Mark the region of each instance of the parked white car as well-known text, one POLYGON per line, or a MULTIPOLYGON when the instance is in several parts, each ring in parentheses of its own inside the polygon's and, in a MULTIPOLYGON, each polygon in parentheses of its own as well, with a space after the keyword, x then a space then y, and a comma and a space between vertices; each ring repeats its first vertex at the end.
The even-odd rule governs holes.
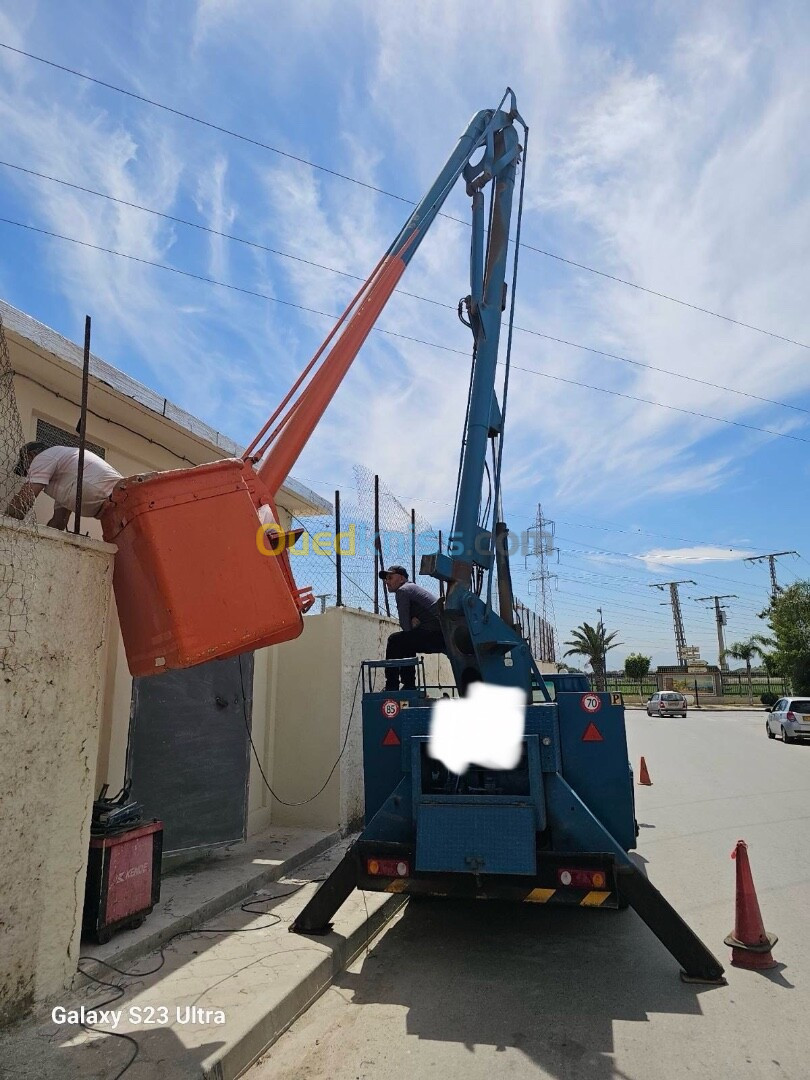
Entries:
POLYGON ((779 734, 785 743, 790 743, 804 739, 810 739, 810 699, 786 697, 779 700, 769 711, 766 722, 766 731, 769 739, 774 739, 779 734))
POLYGON ((661 716, 674 715, 680 715, 686 718, 688 705, 685 695, 674 691, 662 691, 651 696, 646 705, 647 716, 657 715, 661 716))

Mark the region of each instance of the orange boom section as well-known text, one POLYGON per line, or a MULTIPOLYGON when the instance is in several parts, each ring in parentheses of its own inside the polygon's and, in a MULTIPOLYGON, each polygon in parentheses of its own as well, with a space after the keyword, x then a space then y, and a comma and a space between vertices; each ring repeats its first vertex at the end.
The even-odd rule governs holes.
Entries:
POLYGON ((400 258, 384 256, 242 459, 228 459, 191 468, 130 477, 118 484, 101 519, 105 540, 118 546, 114 572, 114 590, 129 669, 134 677, 181 668, 294 639, 303 629, 303 615, 313 603, 312 588, 297 588, 286 550, 302 532, 283 532, 278 525, 263 534, 259 507, 268 506, 274 522, 279 521, 274 499, 406 267, 400 258))
MULTIPOLYGON (((114 587, 129 669, 134 676, 150 675, 173 668, 183 668, 298 637, 303 627, 302 613, 313 603, 310 589, 297 590, 281 540, 275 553, 263 534, 257 506, 263 500, 277 521, 275 505, 249 465, 238 459, 228 459, 192 468, 130 477, 118 484, 101 519, 105 540, 118 545, 114 571, 114 587)), ((296 534, 284 534, 291 541, 296 534)))
POLYGON ((115 595, 130 672, 136 676, 184 667, 297 638, 303 628, 302 616, 313 602, 311 590, 296 588, 286 549, 298 534, 285 532, 273 552, 262 546, 260 508, 266 505, 277 523, 275 498, 453 186, 463 173, 470 194, 488 179, 496 133, 511 125, 513 112, 480 111, 474 116, 429 192, 409 215, 406 223, 242 457, 188 469, 132 477, 119 484, 102 519, 105 539, 118 545, 114 575, 115 595), (475 167, 468 167, 472 154, 483 145, 489 154, 475 167))

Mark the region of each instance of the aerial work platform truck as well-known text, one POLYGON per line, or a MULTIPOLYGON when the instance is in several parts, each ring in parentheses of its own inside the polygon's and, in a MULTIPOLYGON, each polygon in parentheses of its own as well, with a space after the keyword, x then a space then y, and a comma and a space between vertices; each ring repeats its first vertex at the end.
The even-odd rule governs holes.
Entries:
POLYGON ((293 638, 301 632, 311 593, 294 583, 285 545, 292 537, 277 529, 275 559, 256 549, 254 535, 263 511, 276 521, 275 496, 455 183, 462 178, 471 201, 470 292, 459 303, 459 316, 472 333, 472 360, 466 412, 461 428, 456 498, 447 549, 423 556, 420 570, 445 586, 439 617, 458 696, 463 699, 477 683, 523 691, 525 722, 517 766, 498 770, 474 762, 459 776, 429 754, 433 702, 416 657, 409 661, 420 673, 415 690, 375 691, 374 676, 387 661, 367 660, 361 671, 366 826, 290 928, 302 934, 327 933, 333 915, 353 889, 600 907, 633 907, 679 963, 685 979, 721 983, 723 967, 630 858, 638 833, 621 695, 594 691, 558 694, 553 702, 530 649, 515 622, 501 484, 528 130, 508 89, 499 105, 475 114, 435 182, 243 458, 125 484, 105 522, 105 538, 119 544, 116 592, 130 667, 138 674, 184 666, 293 638), (517 171, 521 170, 514 242, 509 239, 517 171), (498 361, 502 324, 507 331, 503 360, 498 361), (195 545, 184 543, 183 530, 194 528, 195 545), (147 616, 140 598, 151 597, 147 616))

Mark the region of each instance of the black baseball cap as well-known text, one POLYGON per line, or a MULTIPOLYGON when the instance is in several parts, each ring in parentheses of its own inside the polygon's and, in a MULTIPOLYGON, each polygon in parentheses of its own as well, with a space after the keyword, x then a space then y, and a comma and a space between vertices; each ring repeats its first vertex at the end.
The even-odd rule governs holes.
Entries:
POLYGON ((25 444, 20 448, 18 461, 14 468, 14 473, 19 476, 23 476, 27 473, 30 460, 30 458, 38 454, 47 449, 47 445, 41 442, 33 441, 25 444))
POLYGON ((381 580, 385 580, 386 576, 393 573, 399 574, 408 579, 408 573, 405 567, 400 565, 392 565, 386 570, 381 570, 378 575, 381 580))

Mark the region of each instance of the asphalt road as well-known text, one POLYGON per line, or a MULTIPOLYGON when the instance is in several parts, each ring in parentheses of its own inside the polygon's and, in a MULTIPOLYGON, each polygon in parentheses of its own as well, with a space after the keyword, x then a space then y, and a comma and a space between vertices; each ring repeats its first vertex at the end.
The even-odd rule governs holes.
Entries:
POLYGON ((687 720, 628 713, 629 752, 635 768, 644 753, 654 786, 636 789, 640 856, 647 862, 647 874, 726 966, 727 987, 683 985, 677 964, 631 909, 625 912, 434 900, 411 902, 363 956, 309 1009, 247 1075, 252 1080, 440 1080, 489 1080, 493 1077, 609 1080, 738 1080, 806 1080, 810 1075, 810 843, 810 746, 768 741, 762 712, 691 714, 687 720), (734 865, 729 855, 738 838, 746 839, 765 926, 780 937, 773 954, 780 967, 765 973, 732 968, 723 940, 734 922, 734 865))

